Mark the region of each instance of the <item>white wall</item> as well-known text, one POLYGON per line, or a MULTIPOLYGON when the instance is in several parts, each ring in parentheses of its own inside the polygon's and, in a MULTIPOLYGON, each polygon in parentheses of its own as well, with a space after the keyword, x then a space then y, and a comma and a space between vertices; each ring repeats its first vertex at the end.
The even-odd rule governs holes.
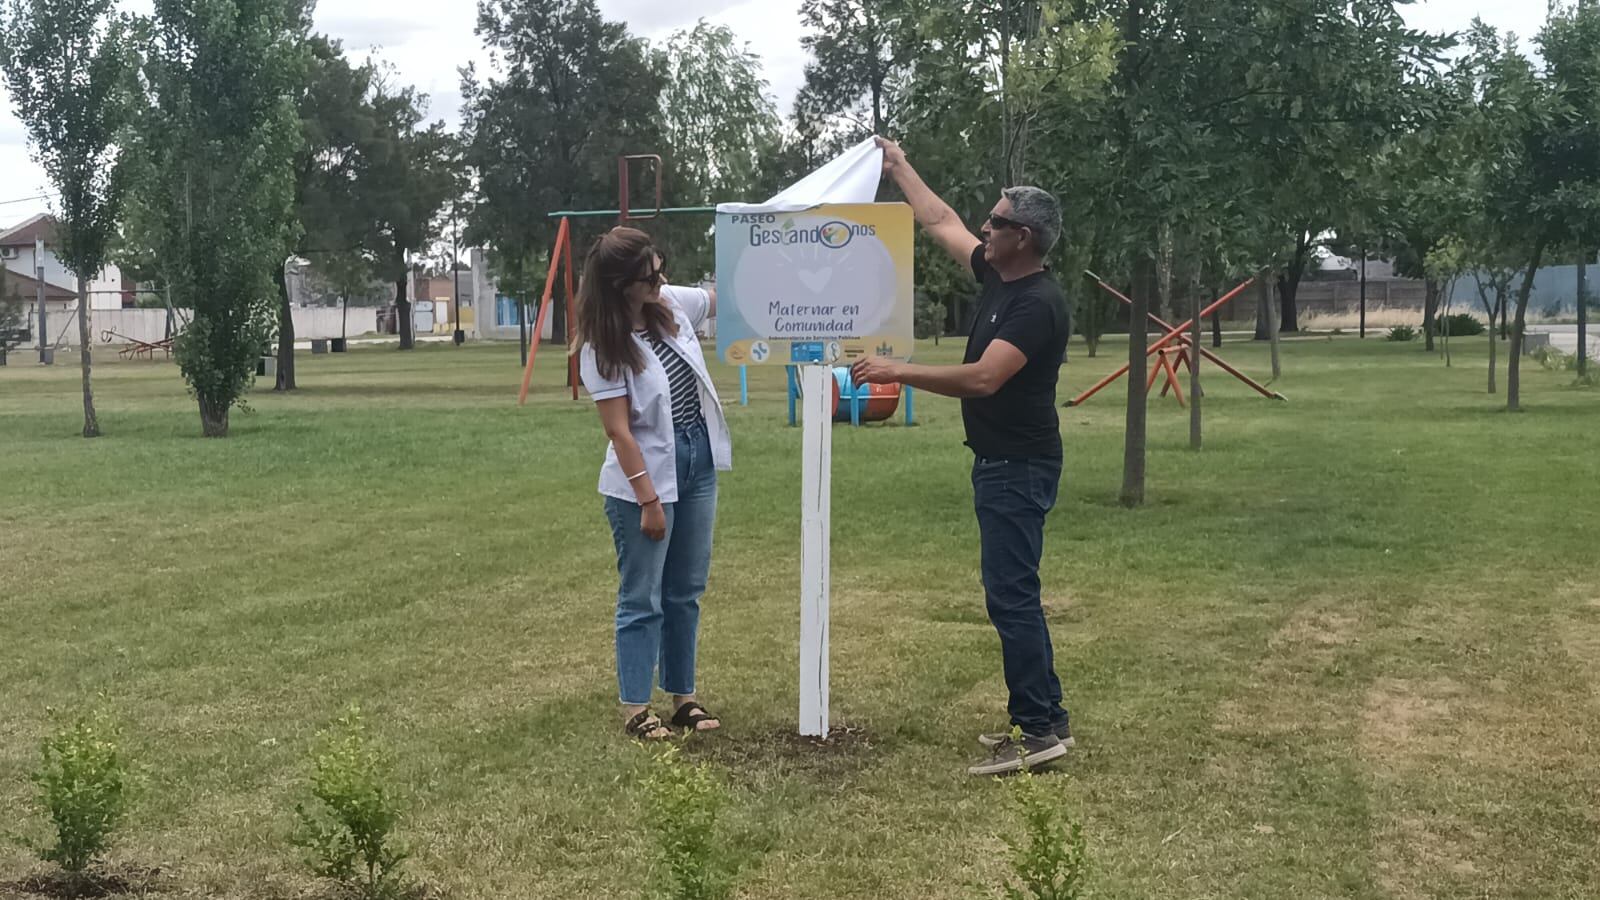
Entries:
MULTIPOLYGON (((132 309, 91 310, 91 340, 96 348, 120 349, 134 340, 153 342, 163 339, 167 332, 167 313, 165 309, 138 308, 132 309)), ((297 341, 340 337, 341 310, 326 308, 296 308, 292 310, 297 341)), ((57 347, 78 347, 78 333, 75 300, 48 303, 46 318, 50 341, 57 347)), ((351 307, 346 334, 353 337, 376 330, 376 309, 351 307)), ((31 303, 29 309, 29 328, 36 338, 29 346, 37 346, 37 323, 31 303)), ((192 315, 186 310, 178 310, 175 321, 179 330, 192 315)))
POLYGON ((89 298, 91 307, 96 310, 106 310, 121 309, 123 304, 122 285, 122 275, 116 266, 110 265, 103 270, 98 277, 90 281, 88 288, 90 292, 89 298))

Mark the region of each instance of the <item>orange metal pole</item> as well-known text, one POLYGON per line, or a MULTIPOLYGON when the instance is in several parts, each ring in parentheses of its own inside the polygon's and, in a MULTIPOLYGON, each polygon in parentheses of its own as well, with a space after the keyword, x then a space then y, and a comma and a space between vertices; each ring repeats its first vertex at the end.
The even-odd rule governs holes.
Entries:
POLYGON ((518 406, 524 405, 529 392, 533 370, 539 344, 540 335, 547 319, 554 288, 557 268, 560 264, 564 250, 570 242, 570 221, 564 217, 559 224, 546 282, 535 324, 519 395, 518 406))
POLYGON ((574 401, 579 400, 578 387, 580 381, 578 356, 573 351, 573 339, 576 329, 574 278, 573 274, 574 264, 574 255, 572 251, 570 232, 567 241, 567 257, 564 275, 567 301, 566 337, 568 352, 568 374, 571 391, 571 396, 574 401))
MULTIPOLYGON (((1202 346, 1194 348, 1203 358, 1215 364, 1268 399, 1286 399, 1280 394, 1272 391, 1231 365, 1208 349, 1202 346)), ((1101 287, 1126 304, 1131 306, 1132 301, 1112 286, 1088 272, 1101 287)), ((1149 319, 1169 331, 1178 330, 1152 313, 1146 313, 1149 319)), ((1187 333, 1179 336, 1180 343, 1186 348, 1192 346, 1192 342, 1187 333)), ((1188 359, 1186 364, 1192 367, 1194 363, 1192 359, 1188 359)))
MULTIPOLYGON (((1085 402, 1095 394, 1120 378, 1129 371, 1130 366, 1125 364, 1119 369, 1102 379, 1080 395, 1068 402, 1067 406, 1076 406, 1085 402)), ((1169 330, 1167 334, 1150 345, 1145 353, 1148 358, 1176 339, 1182 338, 1182 334, 1193 322, 1192 318, 1176 328, 1168 326, 1169 330)), ((1230 301, 1256 280, 1252 278, 1247 280, 1201 311, 1200 318, 1203 318, 1230 301)), ((1131 305, 1131 301, 1097 278, 1099 283, 1126 303, 1131 305)), ((1148 314, 1153 319, 1153 314, 1148 314)))

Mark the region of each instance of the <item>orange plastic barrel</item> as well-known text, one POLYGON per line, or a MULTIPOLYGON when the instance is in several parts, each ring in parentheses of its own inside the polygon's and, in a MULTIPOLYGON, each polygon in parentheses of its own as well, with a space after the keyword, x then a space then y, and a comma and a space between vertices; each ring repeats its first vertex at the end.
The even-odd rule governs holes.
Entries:
POLYGON ((898 408, 901 392, 901 384, 853 385, 850 376, 850 370, 845 367, 835 367, 834 377, 836 405, 834 415, 834 422, 851 422, 851 400, 856 400, 860 407, 859 416, 862 422, 884 421, 894 416, 898 408))

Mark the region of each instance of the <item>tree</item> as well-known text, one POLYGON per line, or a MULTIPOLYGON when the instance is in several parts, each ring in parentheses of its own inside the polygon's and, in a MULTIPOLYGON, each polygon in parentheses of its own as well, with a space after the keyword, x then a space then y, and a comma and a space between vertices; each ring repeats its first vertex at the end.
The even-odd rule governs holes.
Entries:
POLYGON ((1600 232, 1600 125, 1593 117, 1600 80, 1600 60, 1593 59, 1600 44, 1600 15, 1591 4, 1577 9, 1554 8, 1538 40, 1546 66, 1542 78, 1528 59, 1516 52, 1514 39, 1508 39, 1488 82, 1508 100, 1503 106, 1514 118, 1516 139, 1509 145, 1507 157, 1491 169, 1488 180, 1489 210, 1503 234, 1522 234, 1530 246, 1517 296, 1507 377, 1507 408, 1520 411, 1520 362, 1526 322, 1526 309, 1537 270, 1548 250, 1591 240, 1600 232))
POLYGON ((368 188, 376 217, 377 230, 375 251, 380 273, 394 282, 401 350, 411 350, 415 344, 414 323, 408 291, 412 254, 424 251, 441 235, 440 211, 462 190, 459 144, 440 122, 422 128, 424 105, 414 90, 408 88, 397 92, 380 91, 373 101, 379 140, 373 147, 368 165, 371 182, 368 188))
POLYGON ((1552 201, 1552 214, 1559 217, 1567 234, 1567 242, 1578 251, 1578 377, 1587 376, 1588 362, 1586 276, 1584 262, 1589 251, 1600 243, 1600 8, 1591 0, 1586 1, 1553 11, 1539 41, 1547 66, 1554 108, 1554 139, 1562 148, 1558 160, 1561 182, 1552 201))
POLYGON ((805 82, 798 101, 827 114, 850 118, 859 133, 883 134, 888 121, 884 111, 893 82, 913 57, 916 45, 906 21, 911 5, 903 0, 803 0, 800 9, 801 23, 812 32, 802 38, 801 45, 813 55, 805 70, 805 82))
POLYGON ((24 304, 14 287, 8 284, 8 270, 0 265, 0 365, 5 364, 6 356, 24 340, 28 323, 24 304))
POLYGON ((117 229, 125 182, 116 141, 128 115, 127 87, 134 60, 127 21, 112 11, 112 0, 10 0, 10 6, 0 11, 0 65, 38 160, 60 195, 54 251, 76 279, 84 421, 82 435, 88 439, 101 434, 93 398, 88 282, 104 269, 109 259, 108 247, 117 229))
POLYGON ((230 412, 252 382, 257 362, 269 340, 274 296, 272 274, 294 236, 294 160, 301 136, 293 98, 303 79, 310 10, 294 0, 155 0, 144 74, 153 103, 143 118, 140 142, 149 157, 143 200, 154 216, 154 244, 176 305, 194 310, 194 318, 174 344, 180 367, 198 403, 204 436, 227 436, 230 412))
MULTIPOLYGON (((341 44, 322 35, 312 35, 309 42, 309 61, 305 80, 295 95, 301 142, 294 162, 296 238, 285 250, 285 257, 307 257, 313 254, 354 252, 374 241, 375 215, 367 190, 370 182, 365 151, 376 138, 377 121, 370 98, 377 73, 371 63, 354 66, 345 57, 341 44)), ((279 344, 276 391, 290 391, 296 388, 294 346, 295 334, 287 282, 283 264, 272 270, 278 296, 279 344)))
MULTIPOLYGON (((502 288, 525 295, 540 285, 558 223, 548 217, 553 211, 609 207, 617 201, 616 156, 660 146, 660 97, 665 81, 663 62, 621 24, 603 19, 594 0, 480 0, 476 30, 494 59, 487 74, 470 65, 463 70, 465 163, 477 176, 478 198, 465 237, 467 244, 491 247, 502 288)), ((566 339, 565 307, 557 303, 552 316, 556 338, 566 339)))
POLYGON ((1446 368, 1451 367, 1452 359, 1449 343, 1451 334, 1450 315, 1455 289, 1459 280, 1466 275, 1472 263, 1471 250, 1460 238, 1452 236, 1439 244, 1427 257, 1425 264, 1429 277, 1443 285, 1442 295, 1444 314, 1441 338, 1446 368))
POLYGON ((1407 28, 1394 0, 1318 0, 1308 3, 1253 3, 1248 42, 1262 55, 1249 69, 1240 91, 1246 95, 1234 123, 1260 139, 1245 150, 1279 244, 1270 262, 1276 268, 1282 332, 1298 332, 1298 288, 1310 260, 1326 234, 1365 210, 1363 191, 1383 146, 1433 115, 1432 69, 1446 41, 1407 28))
MULTIPOLYGON (((669 150, 667 188, 676 206, 704 206, 731 200, 756 199, 760 165, 782 142, 781 125, 757 56, 737 42, 731 29, 700 22, 692 29, 676 32, 661 51, 666 80, 660 103, 660 118, 665 145, 669 150)), ((672 260, 680 276, 689 277, 714 270, 713 245, 710 229, 702 221, 673 235, 672 260)))

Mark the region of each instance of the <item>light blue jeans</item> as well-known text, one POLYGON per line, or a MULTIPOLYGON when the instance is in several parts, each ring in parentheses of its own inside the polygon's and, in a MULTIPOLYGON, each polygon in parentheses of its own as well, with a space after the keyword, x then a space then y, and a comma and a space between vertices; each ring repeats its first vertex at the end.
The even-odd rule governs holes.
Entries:
POLYGON ((670 695, 694 694, 699 602, 706 586, 710 563, 717 496, 717 477, 705 424, 676 428, 676 469, 678 501, 664 506, 667 534, 661 542, 648 539, 641 530, 639 505, 607 496, 604 503, 616 548, 620 580, 615 621, 617 666, 620 701, 631 706, 650 703, 653 676, 659 668, 659 686, 670 695))

